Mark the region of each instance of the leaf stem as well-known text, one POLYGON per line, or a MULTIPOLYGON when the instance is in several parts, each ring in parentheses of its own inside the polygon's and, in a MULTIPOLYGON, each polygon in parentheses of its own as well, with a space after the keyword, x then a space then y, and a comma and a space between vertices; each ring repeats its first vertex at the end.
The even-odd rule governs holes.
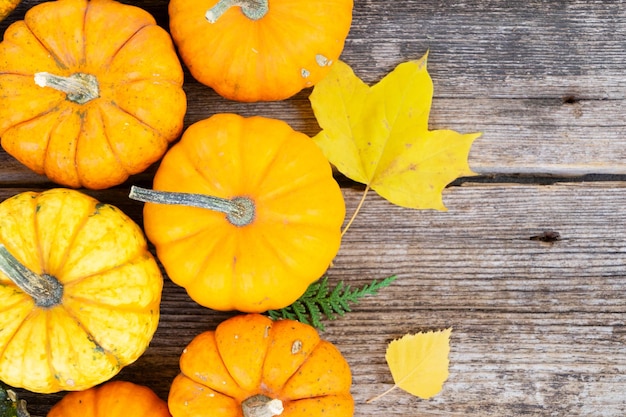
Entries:
POLYGON ((368 192, 370 188, 369 184, 367 184, 364 191, 362 196, 353 214, 345 227, 341 233, 342 238, 343 237, 352 224, 356 218, 356 217, 365 201, 368 192))
POLYGON ((373 402, 379 399, 388 394, 395 389, 399 387, 397 385, 393 385, 393 386, 384 392, 378 395, 367 400, 366 401, 365 403, 368 404, 373 402))

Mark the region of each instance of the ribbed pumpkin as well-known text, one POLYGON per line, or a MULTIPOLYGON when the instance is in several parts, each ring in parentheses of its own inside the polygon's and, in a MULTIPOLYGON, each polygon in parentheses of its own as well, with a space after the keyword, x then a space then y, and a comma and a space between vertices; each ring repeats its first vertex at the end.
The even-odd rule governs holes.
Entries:
POLYGON ((250 314, 236 316, 223 322, 213 331, 205 332, 195 337, 183 352, 180 361, 181 372, 172 383, 168 400, 170 411, 174 417, 269 417, 273 416, 290 417, 352 417, 354 410, 354 402, 350 393, 351 383, 351 372, 348 364, 336 347, 328 341, 321 340, 315 329, 305 324, 290 320, 273 321, 263 315, 250 314))
POLYGON ((0 203, 0 379, 10 385, 36 392, 49 393, 64 390, 83 390, 107 380, 119 372, 121 368, 133 362, 146 350, 158 324, 162 279, 159 267, 147 248, 147 243, 139 226, 114 206, 102 203, 78 191, 66 189, 52 189, 41 193, 23 192, 0 203))
POLYGON ((196 80, 213 88, 222 96, 233 100, 249 102, 286 99, 304 88, 312 86, 325 76, 341 54, 351 24, 353 0, 209 0, 205 1, 171 0, 169 4, 170 30, 183 60, 196 80))
POLYGON ((111 381, 84 391, 72 392, 63 397, 48 413, 46 417, 171 417, 166 402, 158 397, 152 390, 144 386, 125 381, 111 381))
POLYGON ((169 34, 157 24, 149 13, 139 8, 110 0, 59 0, 36 5, 27 12, 24 20, 13 23, 7 30, 0 45, 0 132, 2 148, 36 173, 47 175, 52 181, 69 187, 106 188, 123 182, 129 175, 141 172, 161 157, 169 146, 181 134, 186 106, 185 94, 182 88, 183 72, 169 34))
POLYGON ((144 229, 172 281, 185 288, 193 300, 204 306, 219 310, 237 310, 247 312, 258 312, 285 307, 302 295, 308 286, 325 272, 339 249, 341 238, 340 230, 345 214, 345 205, 341 191, 332 174, 331 166, 320 150, 308 136, 294 130, 283 121, 259 117, 246 118, 233 114, 219 114, 189 126, 180 141, 166 153, 154 177, 154 192, 133 188, 130 194, 133 198, 148 202, 144 209, 144 229))

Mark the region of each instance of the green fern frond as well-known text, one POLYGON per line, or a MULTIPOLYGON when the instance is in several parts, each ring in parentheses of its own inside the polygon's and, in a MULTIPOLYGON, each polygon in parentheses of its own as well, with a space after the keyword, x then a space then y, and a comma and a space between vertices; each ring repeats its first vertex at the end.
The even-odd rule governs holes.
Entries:
POLYGON ((273 319, 287 319, 296 320, 311 325, 319 330, 324 330, 323 319, 334 320, 351 311, 351 305, 356 304, 365 296, 377 294, 380 289, 389 286, 397 277, 391 276, 380 281, 376 280, 360 288, 353 290, 341 280, 331 291, 328 282, 328 278, 324 277, 310 285, 305 292, 299 299, 289 306, 279 310, 271 310, 266 313, 273 319))

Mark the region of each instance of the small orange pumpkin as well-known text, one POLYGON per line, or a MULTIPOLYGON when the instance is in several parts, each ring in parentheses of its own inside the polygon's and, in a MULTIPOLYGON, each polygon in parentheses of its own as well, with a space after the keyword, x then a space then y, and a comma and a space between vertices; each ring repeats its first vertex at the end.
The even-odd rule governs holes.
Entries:
POLYGON ((113 205, 103 204, 79 191, 67 189, 52 189, 41 193, 27 192, 21 193, 0 203, 0 379, 10 385, 42 393, 86 389, 112 378, 123 367, 133 362, 146 350, 157 327, 162 286, 162 275, 139 226, 113 205))
POLYGON ((100 386, 82 391, 72 392, 64 396, 59 402, 54 405, 46 417, 171 417, 166 401, 161 400, 150 388, 125 381, 110 381, 100 386))
POLYGON ((4 20, 21 2, 21 0, 0 0, 0 21, 4 20))
POLYGON ((13 23, 7 30, 0 46, 0 132, 2 148, 36 173, 47 175, 52 181, 70 187, 105 188, 124 182, 129 175, 141 172, 163 155, 171 142, 181 134, 186 107, 182 69, 169 34, 157 24, 149 13, 139 8, 110 0, 60 0, 37 4, 27 12, 24 20, 13 23))
POLYGON ((229 99, 247 102, 277 100, 288 98, 306 87, 312 86, 325 76, 341 54, 351 24, 353 0, 210 0, 206 1, 172 0, 169 3, 170 31, 182 58, 192 74, 198 81, 211 87, 219 94, 229 99))
POLYGON ((218 310, 237 310, 247 312, 258 312, 285 307, 295 301, 312 282, 320 278, 338 252, 341 239, 340 229, 345 215, 345 205, 341 191, 332 174, 331 166, 321 151, 309 137, 294 130, 282 121, 260 117, 244 118, 234 114, 219 114, 190 126, 179 141, 165 155, 155 175, 153 192, 134 187, 130 197, 147 202, 144 208, 144 228, 148 238, 156 247, 157 255, 173 282, 185 288, 192 299, 204 306, 218 310))
POLYGON ((236 316, 223 322, 213 331, 209 331, 196 336, 183 352, 180 361, 181 372, 172 383, 168 399, 168 404, 173 417, 269 417, 273 416, 290 417, 351 417, 354 412, 354 402, 350 393, 351 375, 349 365, 335 346, 327 341, 321 340, 315 329, 305 324, 290 320, 273 321, 263 315, 249 314, 236 316))

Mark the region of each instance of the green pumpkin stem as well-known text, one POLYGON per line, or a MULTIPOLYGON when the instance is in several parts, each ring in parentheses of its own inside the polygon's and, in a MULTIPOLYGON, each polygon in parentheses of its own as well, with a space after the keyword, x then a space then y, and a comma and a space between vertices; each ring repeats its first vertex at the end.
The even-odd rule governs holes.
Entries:
POLYGON ((67 77, 60 76, 45 72, 39 72, 34 75, 34 80, 37 85, 41 87, 50 87, 67 94, 67 99, 78 104, 84 104, 99 97, 99 85, 96 77, 92 74, 80 73, 76 73, 67 77))
POLYGON ((63 286, 54 276, 47 274, 38 274, 32 271, 20 263, 7 249, 4 245, 0 243, 0 271, 4 274, 16 285, 27 294, 32 297, 37 306, 46 308, 55 306, 61 303, 63 295, 63 286))
POLYGON ((151 190, 135 186, 131 186, 129 198, 147 203, 177 205, 196 207, 219 212, 226 214, 226 218, 231 224, 241 227, 251 224, 254 220, 255 216, 255 205, 252 199, 245 197, 237 197, 230 199, 221 198, 202 194, 185 193, 151 190))
POLYGON ((282 401, 277 399, 272 399, 263 395, 256 395, 247 399, 242 402, 243 417, 272 417, 281 415, 284 409, 282 401))
POLYGON ((242 13, 248 18, 252 20, 258 20, 264 17, 268 11, 269 7, 268 4, 268 0, 221 0, 206 12, 205 16, 209 23, 216 23, 219 18, 229 9, 232 7, 237 6, 241 7, 242 13))

